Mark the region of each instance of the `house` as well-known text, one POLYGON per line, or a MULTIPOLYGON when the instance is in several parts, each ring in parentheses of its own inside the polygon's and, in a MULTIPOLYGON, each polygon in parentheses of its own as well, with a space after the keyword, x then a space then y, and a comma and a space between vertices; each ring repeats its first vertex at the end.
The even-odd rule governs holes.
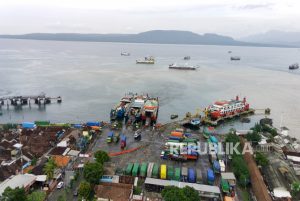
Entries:
POLYGON ((0 184, 0 197, 4 191, 7 187, 14 189, 18 187, 24 187, 24 188, 27 192, 33 184, 34 184, 36 180, 36 176, 35 176, 31 174, 17 174, 19 175, 15 175, 7 179, 1 183, 0 184))
POLYGON ((69 163, 71 158, 68 156, 64 156, 56 155, 52 157, 58 167, 62 168, 67 167, 67 166, 69 163))
POLYGON ((99 201, 103 199, 109 200, 122 201, 127 201, 132 197, 133 191, 133 185, 129 184, 111 183, 100 183, 100 184, 95 186, 94 191, 95 189, 95 196, 99 201))

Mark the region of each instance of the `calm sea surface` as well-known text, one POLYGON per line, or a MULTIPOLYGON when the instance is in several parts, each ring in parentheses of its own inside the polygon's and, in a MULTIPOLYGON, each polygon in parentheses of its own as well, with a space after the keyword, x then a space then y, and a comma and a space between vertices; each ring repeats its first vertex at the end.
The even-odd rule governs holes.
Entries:
MULTIPOLYGON (((274 124, 279 127, 280 122, 289 128, 291 134, 300 138, 300 70, 288 71, 288 65, 295 62, 300 62, 300 49, 284 48, 240 47, 189 45, 128 44, 122 43, 63 42, 49 41, 11 40, 0 39, 0 96, 23 95, 34 95, 44 92, 50 96, 62 96, 63 100, 62 104, 55 103, 39 108, 36 104, 31 107, 25 106, 20 110, 15 110, 11 105, 9 110, 3 105, 1 110, 3 114, 0 118, 0 123, 42 120, 49 120, 55 122, 83 122, 89 120, 109 120, 109 114, 110 110, 126 92, 147 93, 152 96, 160 98, 159 122, 164 123, 170 121, 170 114, 176 113, 183 117, 187 111, 195 112, 197 108, 202 109, 216 100, 233 98, 237 95, 246 96, 252 107, 258 109, 271 108, 271 116, 274 120, 274 124), (187 55, 192 56, 188 64, 199 65, 199 70, 186 72, 167 69, 170 63, 184 64, 183 57, 187 55), (157 61, 155 65, 135 65, 135 60, 148 55, 153 55, 157 61), (240 61, 230 61, 230 55, 242 57, 240 61), (126 51, 131 53, 130 57, 120 56, 120 51, 126 51), (227 52, 231 50, 231 55, 227 52)), ((220 130, 225 130, 233 126, 239 129, 246 129, 264 115, 254 115, 251 124, 229 123, 220 130)))

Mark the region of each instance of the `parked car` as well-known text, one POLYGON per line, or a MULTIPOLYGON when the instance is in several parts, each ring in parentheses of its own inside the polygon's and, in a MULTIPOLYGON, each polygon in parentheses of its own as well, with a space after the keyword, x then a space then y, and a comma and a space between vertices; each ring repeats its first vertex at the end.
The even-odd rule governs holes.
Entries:
POLYGON ((64 181, 63 183, 62 181, 58 183, 57 188, 57 189, 61 189, 64 185, 64 181))
POLYGON ((78 188, 73 191, 73 196, 78 196, 78 188))

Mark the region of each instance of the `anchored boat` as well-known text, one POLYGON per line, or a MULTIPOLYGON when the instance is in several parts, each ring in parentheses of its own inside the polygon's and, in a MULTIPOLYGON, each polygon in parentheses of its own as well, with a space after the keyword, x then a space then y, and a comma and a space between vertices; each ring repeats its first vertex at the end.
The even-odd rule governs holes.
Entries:
POLYGON ((289 69, 292 70, 298 69, 299 68, 299 64, 298 63, 294 63, 294 64, 289 65, 289 69))
POLYGON ((170 66, 169 64, 169 69, 184 70, 196 70, 196 67, 192 66, 184 65, 171 64, 170 66))
POLYGON ((143 59, 136 60, 136 63, 139 64, 154 64, 155 62, 155 61, 154 57, 150 56, 151 57, 146 57, 143 59))
POLYGON ((124 96, 120 101, 115 107, 116 108, 111 109, 110 115, 111 121, 118 120, 119 120, 123 119, 125 114, 129 107, 129 106, 133 99, 133 96, 131 95, 126 95, 128 96, 124 96))
POLYGON ((128 52, 121 52, 121 56, 130 56, 130 53, 128 52))
POLYGON ((159 103, 158 98, 149 98, 145 103, 142 109, 141 117, 146 126, 155 124, 157 120, 158 113, 159 107, 159 103))
POLYGON ((238 60, 242 59, 238 56, 233 56, 229 58, 232 60, 238 60))
POLYGON ((185 55, 184 60, 190 60, 192 58, 190 56, 186 56, 185 55))
POLYGON ((143 108, 145 103, 148 98, 148 96, 140 95, 136 95, 133 100, 129 106, 129 107, 125 115, 125 123, 129 123, 131 124, 135 123, 140 122, 141 119, 142 109, 143 108))
POLYGON ((215 120, 219 119, 223 117, 230 116, 235 116, 239 115, 239 114, 249 110, 250 109, 249 105, 246 100, 246 98, 242 99, 244 100, 239 100, 239 96, 236 96, 236 99, 227 100, 217 101, 213 104, 206 108, 206 112, 211 119, 215 120))

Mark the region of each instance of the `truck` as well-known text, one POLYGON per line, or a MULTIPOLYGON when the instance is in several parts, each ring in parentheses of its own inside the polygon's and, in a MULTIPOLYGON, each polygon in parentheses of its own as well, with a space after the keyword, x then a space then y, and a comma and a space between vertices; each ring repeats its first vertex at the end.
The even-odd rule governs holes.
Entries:
POLYGON ((221 186, 222 192, 226 194, 230 192, 230 186, 227 180, 223 179, 221 179, 221 186))
POLYGON ((216 159, 214 162, 213 160, 213 169, 214 173, 218 174, 221 173, 221 168, 219 163, 216 159))
POLYGON ((131 175, 132 174, 133 164, 134 163, 129 163, 127 166, 127 167, 125 171, 125 175, 131 175))
POLYGON ((217 160, 217 158, 215 144, 211 143, 208 143, 208 152, 209 160, 212 164, 213 162, 213 161, 217 160))
POLYGON ((181 171, 182 179, 183 182, 186 182, 188 178, 188 168, 186 167, 182 167, 181 171))
POLYGON ((152 171, 152 178, 158 178, 159 176, 159 165, 155 163, 154 163, 152 171))
POLYGON ((188 168, 188 182, 191 183, 196 183, 196 173, 194 169, 192 168, 188 168))
POLYGON ((168 166, 167 169, 167 179, 169 180, 173 180, 174 176, 174 167, 172 166, 168 166))
POLYGON ((213 170, 209 168, 207 171, 207 182, 209 185, 213 185, 215 180, 215 176, 213 170))
POLYGON ((118 143, 120 138, 120 134, 119 133, 115 133, 113 137, 113 141, 116 143, 118 143))
POLYGON ((134 163, 134 165, 132 171, 132 176, 137 177, 139 172, 139 163, 134 163))
POLYGON ((160 167, 160 179, 167 179, 167 166, 164 164, 163 163, 160 167))
POLYGON ((145 162, 144 161, 141 165, 140 170, 140 177, 146 177, 147 176, 147 172, 148 164, 145 162))
POLYGON ((196 169, 196 173, 197 179, 196 183, 201 184, 202 182, 202 173, 200 169, 196 169))
POLYGON ((180 181, 181 179, 181 169, 179 168, 175 168, 174 180, 176 181, 180 181))
POLYGON ((209 138, 212 143, 218 144, 218 141, 216 137, 212 135, 210 135, 209 138))
POLYGON ((108 134, 107 139, 106 137, 106 142, 109 143, 111 143, 113 140, 114 132, 112 131, 111 130, 108 134))
POLYGON ((224 160, 219 160, 219 161, 221 172, 225 172, 226 170, 226 168, 224 160))
POLYGON ((150 177, 148 178, 152 177, 152 174, 154 163, 153 164, 152 162, 148 164, 147 173, 147 177, 150 177))
POLYGON ((121 145, 120 143, 121 149, 124 149, 126 146, 126 139, 127 139, 125 135, 122 134, 121 137, 121 145))

